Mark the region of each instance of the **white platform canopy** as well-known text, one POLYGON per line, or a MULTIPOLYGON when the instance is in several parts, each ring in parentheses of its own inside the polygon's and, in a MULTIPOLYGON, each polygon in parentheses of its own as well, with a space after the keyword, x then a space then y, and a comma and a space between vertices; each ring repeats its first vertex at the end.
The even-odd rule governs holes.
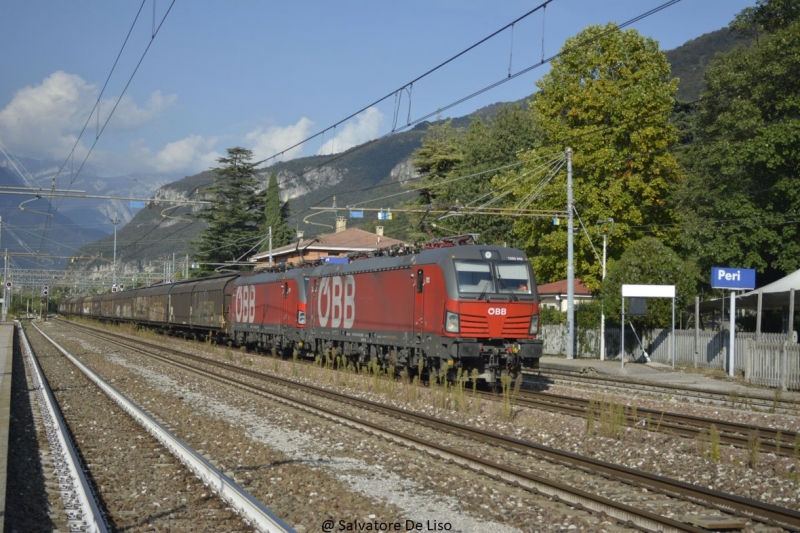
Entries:
POLYGON ((800 269, 781 279, 758 289, 742 294, 737 297, 737 305, 741 308, 758 308, 758 297, 761 293, 762 301, 762 309, 783 309, 789 307, 791 290, 800 291, 800 269))

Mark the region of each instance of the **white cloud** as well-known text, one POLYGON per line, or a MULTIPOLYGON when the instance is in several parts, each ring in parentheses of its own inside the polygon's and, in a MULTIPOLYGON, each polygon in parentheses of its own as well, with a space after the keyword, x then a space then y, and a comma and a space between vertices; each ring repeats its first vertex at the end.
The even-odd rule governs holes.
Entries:
MULTIPOLYGON (((39 85, 26 87, 17 91, 6 107, 0 111, 0 136, 5 146, 17 155, 36 158, 64 158, 73 147, 99 95, 98 87, 88 83, 77 75, 57 70, 39 85)), ((178 98, 173 95, 163 95, 158 91, 153 93, 145 107, 138 107, 132 98, 126 96, 122 98, 108 125, 115 130, 136 128, 158 116, 178 98)), ((75 155, 80 157, 86 154, 86 146, 93 141, 97 123, 96 118, 90 122, 75 155)), ((114 105, 115 100, 102 100, 100 104, 100 127, 105 122, 114 105)))
POLYGON ((24 88, 16 92, 12 100, 0 113, 0 137, 8 148, 15 154, 32 157, 64 157, 72 147, 97 97, 97 87, 88 84, 79 76, 56 71, 38 86, 24 88))
POLYGON ((349 122, 342 127, 338 128, 336 136, 323 144, 316 155, 325 155, 342 152, 348 149, 368 141, 376 138, 383 124, 384 118, 380 111, 376 107, 371 107, 355 117, 349 122))
MULTIPOLYGON (((296 144, 309 137, 314 123, 310 119, 303 117, 296 124, 284 127, 273 126, 266 128, 258 128, 246 134, 244 138, 244 145, 250 147, 254 154, 254 160, 261 160, 274 155, 296 144)), ((287 160, 301 155, 302 146, 298 146, 285 152, 277 161, 287 160)))
POLYGON ((169 143, 155 155, 151 162, 156 172, 171 173, 179 173, 194 174, 218 166, 217 159, 224 155, 214 150, 220 138, 208 138, 194 135, 178 141, 169 143))
MULTIPOLYGON (((164 110, 173 105, 177 100, 177 95, 168 95, 164 96, 160 91, 155 91, 150 97, 147 104, 144 108, 137 107, 133 99, 126 95, 121 98, 119 103, 109 124, 109 128, 120 129, 132 129, 140 126, 160 116, 164 110)), ((101 121, 108 117, 108 113, 113 109, 114 102, 109 101, 101 102, 100 110, 101 121)))

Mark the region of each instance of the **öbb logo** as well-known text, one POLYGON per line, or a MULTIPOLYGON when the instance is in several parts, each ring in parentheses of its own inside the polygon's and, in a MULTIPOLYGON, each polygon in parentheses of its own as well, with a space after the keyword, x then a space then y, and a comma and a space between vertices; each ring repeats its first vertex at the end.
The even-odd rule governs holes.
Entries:
POLYGON ((491 315, 495 315, 504 316, 508 313, 506 308, 493 307, 488 309, 488 314, 491 315))
POLYGON ((352 328, 355 318, 355 281, 352 275, 321 278, 317 303, 319 323, 321 327, 328 327, 328 322, 332 328, 352 328))
POLYGON ((250 323, 254 322, 255 316, 255 303, 256 299, 255 290, 255 286, 240 286, 235 287, 234 294, 235 301, 234 306, 234 317, 236 322, 241 322, 250 323))

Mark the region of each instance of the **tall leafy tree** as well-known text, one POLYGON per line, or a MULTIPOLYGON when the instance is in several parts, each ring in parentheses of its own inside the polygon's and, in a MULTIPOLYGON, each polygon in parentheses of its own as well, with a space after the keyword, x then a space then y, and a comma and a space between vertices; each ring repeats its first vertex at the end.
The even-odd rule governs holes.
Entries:
POLYGON ((221 157, 217 159, 220 166, 214 169, 216 175, 214 183, 204 191, 206 197, 212 200, 214 204, 194 215, 207 223, 207 227, 193 243, 196 247, 195 257, 200 264, 199 275, 209 275, 222 263, 243 259, 263 237, 262 226, 264 215, 265 195, 258 192, 258 181, 255 175, 255 165, 251 163, 252 151, 239 147, 227 149, 227 157, 221 157))
POLYGON ((716 60, 705 76, 707 89, 701 101, 692 145, 683 158, 687 171, 687 181, 677 197, 684 220, 683 245, 689 254, 696 255, 704 271, 715 265, 731 265, 758 269, 769 280, 800 268, 800 232, 796 221, 800 211, 800 19, 800 2, 789 0, 760 1, 756 7, 745 10, 731 25, 735 29, 760 28, 769 31, 747 46, 741 46, 716 60))
MULTIPOLYGON (((288 244, 293 240, 294 233, 287 224, 288 214, 288 202, 281 202, 280 197, 280 191, 275 173, 271 172, 265 195, 265 216, 263 224, 264 235, 267 236, 270 226, 272 229, 272 245, 275 248, 288 244)), ((269 242, 267 239, 261 247, 262 250, 268 250, 269 242)))
MULTIPOLYGON (((456 130, 450 122, 432 127, 413 159, 415 166, 424 176, 420 186, 422 191, 419 203, 478 208, 489 204, 494 207, 504 206, 508 204, 495 198, 493 178, 500 173, 503 166, 516 160, 516 153, 521 150, 528 150, 540 140, 540 135, 531 113, 519 105, 508 105, 499 108, 495 116, 490 118, 475 118, 466 129, 456 130)), ((442 220, 438 224, 451 233, 479 233, 482 242, 514 244, 513 219, 486 215, 467 216, 462 213, 442 220)))
POLYGON ((740 12, 730 24, 730 28, 742 34, 756 36, 762 31, 773 33, 787 27, 800 18, 800 0, 758 0, 755 6, 746 8, 740 12))
MULTIPOLYGON (((566 42, 559 56, 553 60, 551 70, 537 84, 540 89, 532 103, 536 121, 546 136, 546 144, 524 156, 538 165, 547 156, 560 153, 568 146, 573 150, 574 206, 595 242, 600 241, 594 228, 597 220, 613 217, 616 223, 608 242, 609 265, 645 230, 666 239, 662 229, 674 221, 674 213, 666 201, 669 190, 682 179, 676 160, 665 149, 677 140, 677 132, 668 120, 673 107, 678 80, 669 81, 670 69, 666 57, 655 40, 641 36, 634 30, 621 31, 613 24, 603 26, 591 25, 566 42)), ((551 219, 520 219, 516 228, 541 280, 564 279, 567 268, 567 243, 566 224, 554 225, 551 219)), ((536 172, 533 163, 502 179, 507 182, 528 175, 527 184, 518 187, 518 198, 532 195, 535 187, 541 187, 532 208, 564 211, 566 207, 566 172, 561 172, 542 187, 541 181, 547 173, 536 172)), ((576 219, 575 252, 575 272, 591 290, 599 287, 602 267, 576 219)))

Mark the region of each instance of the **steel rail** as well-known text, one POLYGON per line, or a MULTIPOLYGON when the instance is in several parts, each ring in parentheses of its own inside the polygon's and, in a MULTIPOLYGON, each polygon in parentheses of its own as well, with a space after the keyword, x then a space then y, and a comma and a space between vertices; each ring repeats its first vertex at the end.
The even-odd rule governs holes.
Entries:
MULTIPOLYGON (((343 425, 428 454, 511 484, 591 512, 602 513, 619 521, 631 523, 647 531, 703 533, 707 530, 640 509, 502 464, 411 435, 337 412, 297 398, 260 387, 238 379, 209 372, 190 365, 148 352, 139 346, 143 344, 160 351, 166 351, 195 361, 278 383, 283 386, 298 387, 311 390, 315 393, 328 396, 344 403, 357 404, 362 408, 366 405, 373 409, 393 409, 376 403, 330 392, 319 388, 218 362, 149 343, 137 341, 138 347, 97 335, 107 342, 116 344, 224 384, 236 386, 250 392, 254 391, 275 401, 343 425)), ((420 415, 428 420, 428 426, 435 426, 438 420, 420 415)))
POLYGON ((524 372, 523 376, 536 381, 553 378, 568 381, 573 380, 579 383, 601 384, 608 387, 615 387, 626 391, 637 390, 652 393, 690 397, 717 402, 721 404, 729 404, 744 405, 749 407, 758 406, 775 411, 783 409, 788 414, 800 415, 800 400, 788 400, 765 394, 759 395, 748 392, 723 393, 705 390, 695 387, 680 385, 666 385, 650 383, 632 378, 625 380, 617 379, 611 376, 587 375, 580 371, 570 371, 545 367, 541 367, 536 372, 524 372))
MULTIPOLYGON (((342 402, 391 414, 399 418, 434 427, 520 452, 540 455, 556 463, 566 464, 686 500, 714 507, 725 512, 733 512, 757 521, 767 522, 800 532, 800 512, 625 467, 518 439, 355 397, 287 379, 190 354, 149 342, 124 338, 127 342, 108 339, 109 336, 121 337, 108 332, 101 332, 85 326, 78 327, 107 341, 171 363, 193 372, 206 373, 190 365, 146 352, 143 346, 236 373, 294 388, 299 388, 342 402)), ((535 484, 530 488, 549 495, 551 490, 566 491, 560 498, 570 503, 568 496, 574 490, 575 505, 581 505, 588 509, 596 508, 584 500, 588 493, 494 463, 481 464, 482 459, 463 454, 468 457, 466 466, 475 469, 475 465, 482 465, 478 469, 490 475, 515 482, 526 488, 525 479, 535 484)), ((347 420, 347 425, 353 424, 366 431, 383 436, 394 441, 390 436, 393 432, 361 420, 327 410, 308 402, 280 394, 231 377, 218 376, 214 378, 254 390, 310 411, 320 413, 327 418, 347 420)), ((409 439, 412 447, 418 447, 438 456, 459 462, 450 449, 397 432, 395 433, 409 439)), ((639 513, 645 513, 653 520, 651 513, 637 509, 631 510, 627 505, 611 502, 621 511, 632 514, 626 519, 631 520, 639 513)), ((681 531, 704 531, 674 520, 671 526, 681 531)), ((606 509, 606 513, 618 519, 625 520, 606 509)), ((602 496, 587 495, 594 500, 602 496)))
POLYGON ((247 522, 263 533, 284 532, 288 533, 295 531, 268 509, 194 450, 178 438, 170 431, 72 355, 42 331, 35 323, 34 328, 126 412, 169 450, 177 458, 225 501, 231 505, 247 522))
MULTIPOLYGON (((658 430, 689 438, 695 438, 705 431, 709 432, 713 424, 719 432, 720 442, 738 447, 747 447, 752 433, 757 431, 764 450, 787 456, 793 456, 797 436, 797 432, 778 430, 772 428, 690 415, 637 407, 635 417, 630 406, 625 406, 625 416, 627 425, 632 427, 637 426, 652 431, 656 425, 658 430), (653 424, 643 425, 649 419, 653 424)), ((560 412, 586 418, 591 408, 598 417, 603 405, 592 405, 594 400, 544 393, 521 391, 515 400, 518 405, 560 412)), ((487 398, 493 397, 487 394, 487 398)))
POLYGON ((42 413, 43 422, 47 428, 46 433, 56 465, 59 487, 63 499, 66 494, 71 495, 68 502, 65 498, 69 523, 73 530, 77 529, 89 533, 106 533, 110 530, 85 474, 72 441, 68 436, 68 429, 54 396, 35 357, 21 324, 15 323, 24 356, 27 360, 32 371, 31 378, 42 413))

